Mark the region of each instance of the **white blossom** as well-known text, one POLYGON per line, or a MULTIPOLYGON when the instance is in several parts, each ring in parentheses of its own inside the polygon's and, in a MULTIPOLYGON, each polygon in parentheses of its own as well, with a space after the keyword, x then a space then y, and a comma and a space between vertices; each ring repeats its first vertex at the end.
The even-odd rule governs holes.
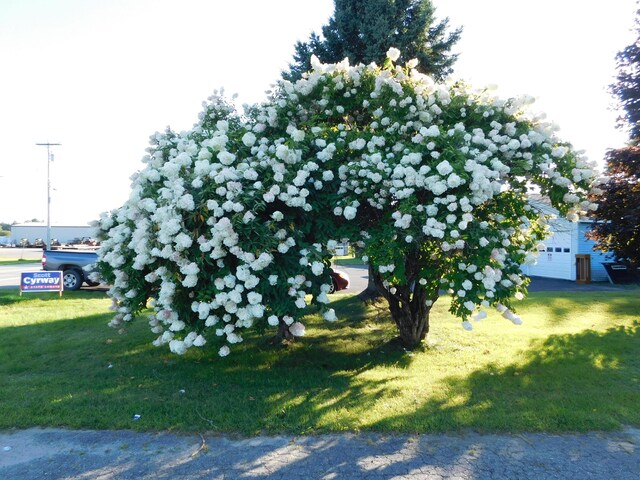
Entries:
POLYGON ((323 313, 323 316, 325 320, 332 322, 337 320, 336 314, 334 309, 329 309, 323 313))
POLYGON ((243 144, 248 147, 253 146, 256 140, 256 138, 255 134, 249 131, 243 135, 242 140, 243 144))
POLYGON ((305 335, 305 327, 302 323, 298 322, 294 322, 289 326, 289 330, 292 335, 296 337, 300 337, 305 335))

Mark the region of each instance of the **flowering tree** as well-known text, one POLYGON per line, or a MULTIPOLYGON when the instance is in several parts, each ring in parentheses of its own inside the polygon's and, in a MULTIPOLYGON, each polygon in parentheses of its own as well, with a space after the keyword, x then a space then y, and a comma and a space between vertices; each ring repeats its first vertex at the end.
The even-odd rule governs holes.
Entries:
POLYGON ((481 307, 496 306, 510 321, 521 322, 513 310, 513 298, 523 298, 528 281, 519 268, 523 262, 534 261, 538 244, 546 235, 546 219, 527 204, 527 186, 536 184, 559 211, 572 217, 592 206, 585 198, 593 181, 591 166, 557 138, 547 126, 523 113, 528 99, 502 101, 461 84, 440 85, 415 70, 416 62, 394 67, 400 51, 391 48, 385 66, 313 63, 313 70, 294 84, 283 80, 269 100, 240 116, 219 96, 211 97, 193 130, 178 134, 171 131, 154 135, 145 168, 134 177, 130 199, 122 208, 100 219, 102 246, 98 267, 104 278, 113 285, 110 291, 117 313, 110 325, 118 327, 146 307, 149 297, 155 313, 149 321, 158 345, 166 343, 178 355, 216 335, 227 341, 218 353, 228 355, 229 345, 241 341, 243 329, 274 327, 285 338, 305 334, 301 320, 309 301, 320 306, 327 321, 337 319, 327 296, 330 286, 328 271, 333 248, 340 239, 358 243, 372 266, 404 345, 415 348, 429 331, 429 311, 443 289, 451 290, 451 310, 470 329, 469 318, 482 318, 481 307))

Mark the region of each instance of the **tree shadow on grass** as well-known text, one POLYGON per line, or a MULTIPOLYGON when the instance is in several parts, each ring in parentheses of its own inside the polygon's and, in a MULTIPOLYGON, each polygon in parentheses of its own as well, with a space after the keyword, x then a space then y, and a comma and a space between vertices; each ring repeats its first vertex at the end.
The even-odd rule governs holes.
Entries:
POLYGON ((8 386, 0 395, 0 410, 13 412, 10 416, 0 421, 0 427, 65 426, 77 428, 204 431, 239 432, 244 434, 358 429, 360 414, 375 404, 381 396, 393 397, 397 388, 392 386, 393 375, 363 379, 361 373, 380 364, 403 365, 405 352, 388 342, 368 351, 366 344, 353 349, 335 347, 342 342, 348 346, 350 333, 330 332, 286 349, 270 347, 255 335, 236 347, 230 357, 222 359, 216 356, 217 347, 192 351, 181 358, 171 354, 166 347, 157 348, 150 345, 153 338, 143 318, 133 324, 123 336, 106 326, 110 313, 44 323, 4 328, 0 344, 0 355, 11 360, 0 366, 0 371, 8 386), (141 415, 140 421, 132 419, 135 414, 141 415))
MULTIPOLYGON (((640 423, 637 406, 640 395, 640 334, 638 325, 554 336, 532 344, 523 361, 507 366, 493 364, 469 375, 449 377, 409 403, 403 389, 410 364, 416 360, 395 341, 394 327, 384 328, 374 319, 363 321, 356 315, 325 327, 288 348, 275 348, 254 332, 226 358, 218 358, 215 344, 191 350, 182 358, 150 344, 154 336, 142 318, 132 324, 126 334, 120 335, 106 326, 110 313, 48 323, 4 328, 0 337, 0 375, 7 387, 0 390, 0 410, 11 414, 0 420, 0 428, 46 425, 79 428, 236 432, 246 434, 291 432, 298 433, 366 429, 388 431, 431 432, 455 429, 557 431, 613 428, 623 423, 640 423)), ((347 299, 342 307, 361 308, 347 299)), ((422 389, 413 387, 417 396, 422 389)), ((428 375, 428 367, 419 374, 428 375)))
MULTIPOLYGON (((312 334, 299 339, 279 351, 276 365, 281 368, 289 368, 295 365, 304 364, 334 371, 346 371, 359 372, 380 366, 409 367, 413 357, 401 342, 396 328, 390 316, 386 303, 379 302, 375 305, 364 305, 355 295, 341 299, 331 304, 339 313, 340 321, 328 322, 318 317, 305 319, 312 334)), ((414 352, 423 351, 425 347, 418 347, 414 352)))
POLYGON ((493 364, 482 370, 463 377, 450 377, 442 394, 428 399, 414 412, 384 419, 371 426, 375 429, 408 431, 438 431, 440 426, 457 426, 459 430, 470 429, 485 431, 544 431, 555 432, 617 429, 623 424, 640 424, 640 324, 636 322, 633 326, 611 328, 605 331, 588 330, 574 335, 555 335, 532 345, 524 362, 501 367, 493 364))

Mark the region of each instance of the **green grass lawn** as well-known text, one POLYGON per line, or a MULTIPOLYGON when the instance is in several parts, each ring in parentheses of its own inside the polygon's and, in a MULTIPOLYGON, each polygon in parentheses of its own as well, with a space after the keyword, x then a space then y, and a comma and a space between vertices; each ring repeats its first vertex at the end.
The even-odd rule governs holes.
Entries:
POLYGON ((408 353, 395 340, 395 332, 384 307, 364 307, 352 296, 335 294, 333 304, 341 319, 332 325, 311 314, 307 319, 307 337, 285 347, 272 345, 268 336, 249 335, 227 358, 218 357, 215 341, 180 358, 150 344, 154 337, 141 317, 124 334, 107 327, 109 300, 101 292, 66 292, 61 299, 53 293, 21 296, 0 290, 0 429, 50 425, 77 428, 189 431, 253 434, 286 432, 295 434, 344 431, 433 432, 473 430, 487 432, 614 430, 622 425, 640 425, 640 290, 616 292, 560 293, 532 293, 518 311, 526 323, 518 328, 494 313, 467 332, 446 311, 448 298, 441 298, 432 311, 430 336, 423 349, 408 353))
POLYGON ((16 259, 8 258, 0 258, 0 266, 17 265, 22 264, 26 264, 37 263, 41 262, 41 258, 16 259))
POLYGON ((362 259, 353 255, 347 255, 345 256, 336 256, 332 257, 332 263, 336 265, 361 265, 365 263, 362 259))

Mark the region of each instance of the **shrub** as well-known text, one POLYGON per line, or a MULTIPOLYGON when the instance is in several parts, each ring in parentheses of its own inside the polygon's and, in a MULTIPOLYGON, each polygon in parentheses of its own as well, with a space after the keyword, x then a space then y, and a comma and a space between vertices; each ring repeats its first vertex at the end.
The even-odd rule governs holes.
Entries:
POLYGON ((390 48, 385 65, 319 64, 295 84, 282 80, 266 103, 249 107, 241 117, 221 95, 210 98, 192 131, 177 133, 169 130, 153 135, 145 168, 134 177, 131 196, 123 207, 100 219, 102 246, 98 270, 113 286, 110 291, 117 313, 110 325, 119 326, 129 321, 152 300, 151 329, 158 335, 155 345, 167 344, 178 355, 216 335, 226 342, 218 353, 228 355, 228 345, 241 341, 243 329, 277 327, 280 335, 289 338, 305 333, 300 320, 307 308, 306 296, 321 308, 327 321, 337 317, 328 304, 330 256, 337 241, 347 240, 357 244, 374 269, 376 283, 382 288, 402 340, 409 348, 418 345, 428 331, 429 311, 443 288, 452 291, 451 311, 470 329, 469 317, 481 307, 497 306, 507 318, 519 324, 512 301, 525 293, 528 280, 520 271, 521 263, 535 261, 538 245, 546 236, 546 218, 527 203, 528 186, 535 184, 560 212, 576 220, 578 213, 592 206, 585 198, 592 184, 592 166, 556 137, 549 125, 524 114, 529 98, 501 100, 460 83, 439 84, 414 69, 416 62, 394 67, 399 51, 390 48))

